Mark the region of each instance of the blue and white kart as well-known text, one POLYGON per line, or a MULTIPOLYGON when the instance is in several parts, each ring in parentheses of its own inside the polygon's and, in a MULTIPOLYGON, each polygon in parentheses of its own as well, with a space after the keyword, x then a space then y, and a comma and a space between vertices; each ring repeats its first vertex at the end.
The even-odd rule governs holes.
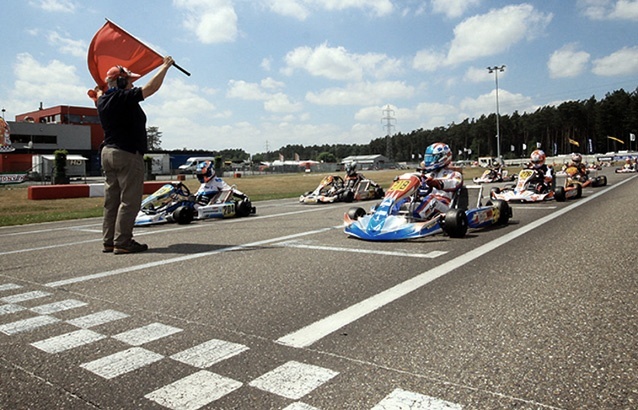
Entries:
POLYGON ((145 226, 175 222, 179 224, 188 224, 194 220, 215 219, 238 217, 244 217, 256 213, 256 209, 251 203, 250 199, 244 195, 238 196, 234 188, 217 192, 212 198, 206 198, 204 203, 197 203, 195 197, 184 183, 178 182, 165 184, 159 189, 144 200, 135 221, 135 226, 145 226))
POLYGON ((467 187, 462 187, 455 193, 450 210, 445 213, 437 213, 428 219, 421 219, 415 211, 420 206, 424 197, 420 191, 421 183, 420 175, 416 173, 407 173, 398 177, 387 192, 382 202, 371 209, 370 213, 359 207, 350 208, 344 216, 344 232, 350 236, 363 240, 374 241, 398 241, 419 238, 443 232, 447 233, 451 237, 464 237, 468 228, 477 229, 497 224, 507 224, 512 215, 512 211, 506 201, 489 201, 485 206, 481 206, 482 186, 471 186, 479 190, 477 207, 466 210, 463 202, 467 202, 467 187))
POLYGON ((181 224, 188 224, 194 219, 195 205, 194 198, 187 186, 180 182, 175 183, 167 183, 161 187, 142 201, 140 210, 135 220, 134 226, 144 226, 174 222, 181 224))

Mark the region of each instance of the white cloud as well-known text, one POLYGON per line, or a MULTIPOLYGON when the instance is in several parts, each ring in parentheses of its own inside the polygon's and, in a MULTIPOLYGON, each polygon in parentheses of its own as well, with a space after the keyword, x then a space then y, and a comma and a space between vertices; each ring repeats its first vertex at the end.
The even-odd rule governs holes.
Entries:
POLYGON ((277 14, 289 17, 292 17, 298 20, 303 21, 310 15, 310 12, 306 6, 302 4, 303 2, 296 0, 268 0, 267 5, 271 11, 277 14))
POLYGON ((67 65, 57 60, 53 60, 47 64, 42 64, 28 53, 22 53, 17 56, 14 66, 15 86, 11 93, 13 98, 20 100, 30 106, 28 112, 38 107, 40 102, 48 102, 53 105, 57 104, 61 101, 65 101, 69 104, 81 102, 86 105, 89 100, 86 96, 87 88, 73 85, 80 82, 75 65, 67 65))
POLYGON ((69 38, 63 37, 59 32, 51 31, 47 37, 48 42, 55 47, 57 47, 61 53, 68 54, 78 57, 85 57, 87 52, 88 45, 85 41, 81 40, 74 40, 69 38))
POLYGON ((535 10, 533 6, 526 4, 507 6, 498 10, 492 10, 486 14, 469 18, 454 28, 455 37, 452 42, 447 58, 447 62, 452 65, 467 61, 471 61, 479 57, 495 55, 505 51, 514 44, 526 38, 531 39, 544 30, 552 18, 552 14, 544 14, 535 10))
POLYGON ((464 14, 466 10, 473 6, 479 5, 482 0, 432 0, 433 12, 443 14, 449 18, 457 18, 464 14))
POLYGON ((361 82, 350 84, 344 88, 330 88, 318 93, 310 92, 306 93, 306 100, 317 105, 365 105, 379 103, 388 100, 400 98, 409 98, 413 96, 415 92, 414 87, 407 85, 401 81, 383 81, 374 83, 366 82, 361 82))
POLYGON ((605 57, 593 61, 593 73, 602 76, 613 76, 634 75, 638 75, 638 46, 632 47, 625 47, 605 57))
POLYGON ((233 80, 229 81, 229 88, 227 92, 227 97, 232 98, 236 98, 246 100, 263 101, 264 108, 267 112, 280 113, 286 113, 297 112, 302 109, 302 104, 297 102, 292 102, 288 96, 280 92, 273 93, 272 91, 283 87, 285 83, 279 82, 269 77, 258 83, 250 83, 240 80, 233 80))
POLYGON ((546 14, 537 11, 530 4, 520 4, 492 10, 485 14, 472 17, 465 20, 456 26, 454 30, 454 38, 446 55, 437 50, 422 50, 416 53, 413 63, 413 67, 418 70, 433 71, 442 66, 450 66, 488 56, 496 55, 504 52, 515 44, 524 39, 530 40, 542 33, 553 17, 552 13, 546 14))
POLYGON ((61 12, 72 13, 76 10, 76 6, 74 2, 70 0, 41 0, 29 2, 30 4, 43 10, 47 12, 61 12))
POLYGON ((236 40, 238 34, 237 21, 238 19, 231 0, 173 0, 174 6, 184 11, 185 16, 184 27, 196 35, 200 42, 207 44, 229 42, 236 40))
POLYGON ((579 0, 578 5, 583 10, 583 14, 594 20, 625 20, 638 21, 638 1, 634 0, 579 0))
POLYGON ((347 9, 356 9, 369 10, 377 16, 383 16, 391 14, 395 8, 391 0, 266 0, 264 4, 273 12, 282 15, 295 18, 301 21, 305 20, 311 14, 311 10, 340 11, 347 9))
MULTIPOLYGON (((535 111, 537 107, 533 102, 531 98, 518 93, 514 94, 504 89, 499 89, 499 114, 510 114, 517 110, 519 113, 526 112, 531 112, 535 111)), ((463 117, 471 118, 478 117, 487 113, 494 113, 496 110, 496 90, 492 90, 490 93, 481 95, 476 98, 464 98, 459 105, 460 109, 468 114, 463 117)))
MULTIPOLYGON (((491 80, 495 77, 491 74, 490 74, 486 68, 473 67, 469 67, 466 72, 463 78, 464 81, 472 83, 477 83, 484 82, 488 80, 491 80)), ((501 73, 503 74, 499 74, 499 77, 504 76, 505 72, 501 73)))
POLYGON ((297 48, 287 53, 285 57, 286 66, 282 71, 289 76, 297 69, 302 69, 314 76, 324 77, 332 80, 361 81, 366 74, 378 78, 383 78, 401 71, 402 64, 399 60, 390 58, 383 54, 376 53, 358 54, 349 53, 344 47, 330 47, 325 43, 313 49, 306 46, 297 48))
POLYGON ((550 78, 561 78, 574 77, 584 72, 590 59, 589 53, 582 51, 578 51, 575 44, 567 44, 560 49, 555 51, 550 57, 547 65, 549 72, 550 78))

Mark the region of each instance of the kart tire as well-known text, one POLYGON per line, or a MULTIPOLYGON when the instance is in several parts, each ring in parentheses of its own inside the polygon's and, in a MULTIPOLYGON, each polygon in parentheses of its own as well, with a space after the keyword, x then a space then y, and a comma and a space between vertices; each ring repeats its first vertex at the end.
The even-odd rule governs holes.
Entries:
POLYGON ((499 200, 494 200, 492 205, 498 209, 499 213, 499 217, 495 224, 499 225, 507 225, 508 221, 512 216, 512 209, 507 201, 499 200))
POLYGON ((342 195, 342 200, 347 203, 350 203, 354 201, 354 192, 350 190, 346 190, 342 195))
POLYGON ((366 212, 364 208, 358 207, 351 207, 347 212, 348 217, 353 220, 357 220, 362 217, 366 215, 366 212))
POLYGON ((194 215, 193 208, 184 206, 180 206, 174 211, 172 215, 172 219, 178 224, 184 225, 189 224, 193 221, 194 215))
POLYGON ((593 180, 592 185, 593 187, 597 187, 606 186, 607 184, 607 177, 603 175, 598 177, 593 180))
POLYGON ((375 199, 383 198, 385 194, 383 188, 380 187, 375 190, 375 195, 376 193, 375 199))
POLYGON ((555 192, 555 197, 556 201, 560 202, 564 202, 566 199, 565 187, 556 187, 555 192))
POLYGON ((577 198, 581 198, 582 196, 582 185, 580 184, 576 184, 577 193, 575 197, 577 198))
POLYGON ((501 191, 502 190, 498 187, 493 187, 490 191, 490 197, 491 199, 495 199, 496 195, 500 193, 501 191))
POLYGON ((450 237, 455 238, 459 238, 464 237, 466 233, 468 228, 468 224, 466 215, 464 210, 455 209, 451 209, 445 214, 442 226, 445 233, 447 233, 450 237))
POLYGON ((251 200, 245 199, 240 201, 236 204, 236 215, 239 217, 245 217, 250 215, 252 208, 251 200))

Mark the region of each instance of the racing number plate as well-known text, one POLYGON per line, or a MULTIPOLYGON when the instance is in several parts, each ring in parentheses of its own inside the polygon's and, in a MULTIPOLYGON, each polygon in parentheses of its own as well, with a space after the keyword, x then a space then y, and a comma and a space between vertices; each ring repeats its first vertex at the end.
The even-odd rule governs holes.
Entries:
POLYGON ((392 185, 389 190, 390 191, 403 191, 407 189, 411 182, 410 180, 396 180, 392 185))

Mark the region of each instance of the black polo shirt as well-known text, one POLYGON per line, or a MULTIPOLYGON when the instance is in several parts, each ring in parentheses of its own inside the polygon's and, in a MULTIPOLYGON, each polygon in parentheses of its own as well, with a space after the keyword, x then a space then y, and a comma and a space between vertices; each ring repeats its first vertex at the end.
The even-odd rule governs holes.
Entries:
POLYGON ((147 150, 146 116, 139 103, 144 100, 141 87, 136 87, 128 90, 114 88, 110 89, 99 98, 97 102, 97 108, 101 124, 104 131, 104 145, 121 149, 133 153, 144 154, 147 150))

